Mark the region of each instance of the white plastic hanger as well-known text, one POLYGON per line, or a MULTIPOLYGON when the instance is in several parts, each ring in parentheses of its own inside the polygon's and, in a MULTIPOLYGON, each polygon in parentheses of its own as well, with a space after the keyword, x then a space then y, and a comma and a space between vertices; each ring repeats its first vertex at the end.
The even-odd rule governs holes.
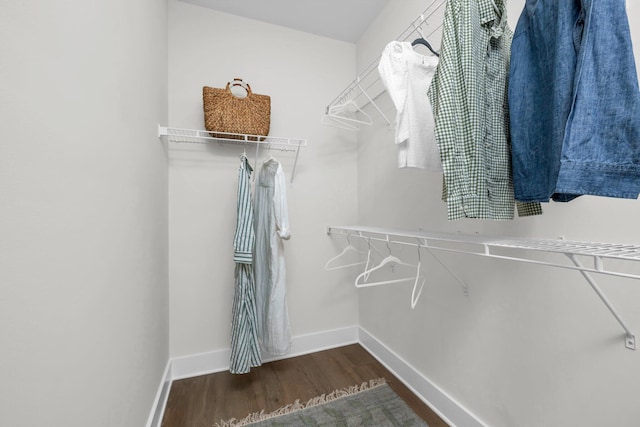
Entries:
POLYGON ((416 265, 407 263, 392 255, 391 253, 376 266, 370 269, 366 270, 357 277, 355 281, 355 286, 358 288, 362 288, 382 285, 406 282, 413 282, 413 286, 411 300, 411 308, 414 309, 422 292, 426 279, 424 274, 421 269, 420 248, 418 245, 418 264, 416 265), (388 264, 404 266, 415 269, 416 273, 415 276, 368 283, 366 281, 371 273, 380 269, 388 264), (362 283, 360 279, 364 279, 362 283))
POLYGON ((348 99, 348 100, 340 104, 329 107, 326 113, 321 119, 321 123, 349 130, 359 130, 359 125, 372 125, 373 123, 372 118, 357 105, 352 99, 348 99), (356 113, 361 113, 365 120, 356 119, 356 113))
POLYGON ((334 265, 335 262, 340 260, 346 255, 350 253, 354 253, 359 256, 364 254, 365 252, 359 250, 352 245, 350 239, 350 235, 347 235, 347 239, 348 245, 344 248, 342 252, 328 261, 325 266, 325 270, 331 271, 366 264, 365 271, 370 263, 371 257, 371 248, 369 245, 369 250, 367 256, 367 260, 355 263, 341 264, 334 265))
POLYGON ((349 123, 342 119, 327 113, 321 117, 321 124, 334 127, 341 129, 353 131, 358 131, 360 128, 356 125, 349 123))

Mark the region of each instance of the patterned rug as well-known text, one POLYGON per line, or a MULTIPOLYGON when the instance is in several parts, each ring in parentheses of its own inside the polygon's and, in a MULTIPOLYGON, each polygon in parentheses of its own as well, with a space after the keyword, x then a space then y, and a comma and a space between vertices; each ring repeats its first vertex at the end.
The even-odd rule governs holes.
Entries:
POLYGON ((271 413, 256 412, 240 420, 233 419, 217 423, 213 427, 235 427, 244 426, 261 427, 270 426, 274 427, 333 426, 347 427, 364 426, 391 427, 428 426, 422 419, 418 417, 400 397, 387 385, 384 379, 375 379, 365 383, 344 389, 337 390, 327 395, 322 395, 312 399, 305 403, 295 402, 271 413))

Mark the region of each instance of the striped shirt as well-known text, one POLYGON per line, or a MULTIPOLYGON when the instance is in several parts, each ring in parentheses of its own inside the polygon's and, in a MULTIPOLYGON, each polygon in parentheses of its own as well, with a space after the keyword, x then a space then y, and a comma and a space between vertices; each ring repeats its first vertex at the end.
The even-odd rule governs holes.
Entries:
POLYGON ((234 261, 237 263, 251 264, 253 260, 253 251, 255 239, 253 209, 251 195, 250 177, 253 170, 245 156, 242 156, 238 180, 237 218, 237 222, 234 240, 234 261))
MULTIPOLYGON (((436 138, 443 163, 444 177, 444 198, 447 202, 448 219, 473 218, 504 220, 513 219, 515 205, 510 156, 509 125, 507 85, 511 42, 513 34, 507 24, 505 0, 448 0, 445 12, 442 49, 438 66, 428 94, 434 112, 436 138)), ((518 203, 519 216, 537 215, 543 213, 539 203, 518 203)))
POLYGON ((232 314, 230 372, 234 374, 241 374, 248 373, 252 367, 261 366, 261 356, 258 338, 256 299, 255 283, 252 262, 253 258, 252 254, 255 240, 255 235, 253 223, 253 208, 251 194, 250 176, 253 171, 246 156, 242 156, 239 170, 238 185, 237 224, 234 238, 235 283, 235 287, 232 314))

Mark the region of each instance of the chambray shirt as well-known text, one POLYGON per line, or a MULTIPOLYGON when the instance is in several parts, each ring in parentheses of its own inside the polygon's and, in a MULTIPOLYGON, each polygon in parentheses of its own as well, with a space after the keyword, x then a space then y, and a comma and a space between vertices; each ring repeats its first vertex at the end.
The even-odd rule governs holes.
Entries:
MULTIPOLYGON (((472 218, 503 220, 513 219, 515 203, 510 161, 509 126, 507 87, 511 43, 513 34, 507 24, 505 4, 503 0, 494 0, 499 11, 495 11, 492 0, 448 0, 445 12, 442 47, 439 64, 428 93, 434 113, 436 138, 440 151, 444 173, 444 198, 447 203, 449 220, 472 218)), ((518 204, 519 216, 535 215, 543 213, 539 203, 518 204)))
POLYGON ((522 201, 569 201, 580 195, 589 195, 637 199, 640 192, 640 92, 626 8, 625 0, 579 0, 568 1, 546 0, 527 0, 517 25, 513 41, 509 92, 515 197, 522 201))

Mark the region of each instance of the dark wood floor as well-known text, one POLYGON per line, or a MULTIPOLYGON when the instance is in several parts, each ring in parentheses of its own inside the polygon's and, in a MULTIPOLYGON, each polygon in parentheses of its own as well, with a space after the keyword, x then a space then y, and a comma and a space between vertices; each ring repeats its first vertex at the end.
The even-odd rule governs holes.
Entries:
POLYGON ((447 425, 426 405, 365 350, 357 344, 347 346, 269 363, 254 369, 248 374, 234 376, 227 371, 173 382, 161 427, 210 427, 216 422, 233 418, 240 419, 253 412, 264 410, 268 413, 277 409, 298 399, 303 402, 319 395, 377 378, 384 377, 395 392, 422 418, 432 427, 446 427, 447 425))

